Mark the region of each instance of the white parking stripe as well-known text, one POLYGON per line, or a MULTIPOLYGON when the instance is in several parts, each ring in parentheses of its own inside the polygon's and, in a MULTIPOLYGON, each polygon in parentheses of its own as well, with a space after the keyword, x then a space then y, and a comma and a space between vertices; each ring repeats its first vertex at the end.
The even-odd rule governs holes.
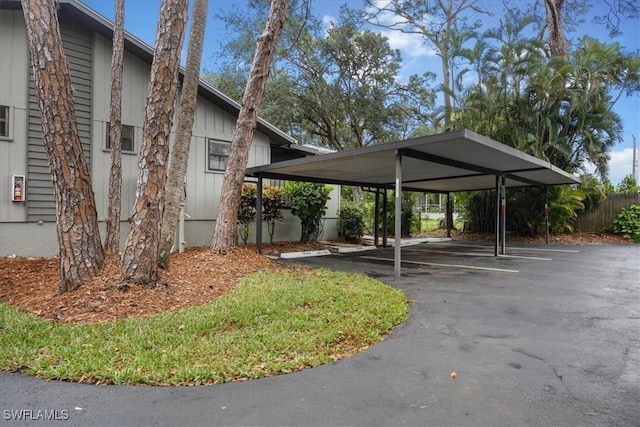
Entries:
MULTIPOLYGON (((404 251, 417 252, 425 252, 441 254, 448 254, 462 256, 491 257, 496 256, 492 253, 480 252, 464 252, 448 251, 432 249, 422 248, 411 248, 404 251)), ((511 258, 525 259, 547 261, 552 261, 552 258, 533 257, 514 255, 509 254, 505 255, 499 255, 500 257, 511 258)))
MULTIPOLYGON (((501 272, 514 273, 519 273, 519 270, 502 269, 498 268, 482 267, 465 265, 453 264, 448 264, 414 261, 402 260, 402 263, 421 265, 427 266, 446 267, 480 270, 501 272)), ((364 256, 360 258, 373 260, 393 262, 395 260, 387 258, 364 256)))
MULTIPOLYGON (((528 251, 541 251, 573 253, 579 253, 579 250, 558 249, 546 248, 536 248, 513 246, 507 246, 507 250, 512 249, 528 251)), ((441 247, 449 246, 454 247, 469 247, 483 249, 489 249, 493 250, 494 246, 493 245, 489 245, 459 244, 453 243, 451 244, 438 245, 441 247)), ((432 243, 430 246, 434 246, 432 243)))

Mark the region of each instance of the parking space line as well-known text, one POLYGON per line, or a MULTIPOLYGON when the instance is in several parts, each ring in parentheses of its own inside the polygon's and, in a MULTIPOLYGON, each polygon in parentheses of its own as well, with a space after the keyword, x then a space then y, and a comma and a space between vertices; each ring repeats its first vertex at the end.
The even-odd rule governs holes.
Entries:
POLYGON ((502 255, 499 255, 499 257, 506 258, 524 259, 531 260, 552 261, 554 259, 550 258, 536 257, 529 256, 515 255, 506 254, 502 255))
MULTIPOLYGON (((496 256, 492 253, 480 252, 464 252, 448 251, 433 249, 426 249, 412 248, 410 249, 406 249, 406 251, 415 252, 426 252, 440 254, 446 254, 462 256, 490 257, 496 256)), ((552 261, 552 258, 535 257, 507 254, 509 255, 499 255, 500 257, 509 258, 527 259, 531 260, 552 261)))
MULTIPOLYGON (((544 251, 553 252, 578 253, 581 251, 577 250, 562 249, 542 248, 535 248, 516 246, 507 246, 507 249, 512 249, 528 251, 537 251, 546 252, 544 251)), ((478 248, 483 249, 493 249, 493 245, 485 245, 463 244, 459 244, 453 243, 451 244, 445 244, 440 246, 466 247, 478 248)))
MULTIPOLYGON (((519 270, 504 269, 487 267, 471 266, 467 265, 438 263, 414 261, 402 260, 402 264, 403 263, 427 266, 446 267, 480 270, 501 272, 514 273, 519 273, 519 270)), ((360 258, 381 261, 393 262, 394 260, 390 258, 374 257, 368 256, 364 256, 360 258)))
POLYGON ((443 254, 450 254, 464 256, 492 257, 494 255, 489 253, 483 252, 461 252, 441 250, 437 249, 421 248, 410 248, 404 250, 407 252, 425 252, 443 254))

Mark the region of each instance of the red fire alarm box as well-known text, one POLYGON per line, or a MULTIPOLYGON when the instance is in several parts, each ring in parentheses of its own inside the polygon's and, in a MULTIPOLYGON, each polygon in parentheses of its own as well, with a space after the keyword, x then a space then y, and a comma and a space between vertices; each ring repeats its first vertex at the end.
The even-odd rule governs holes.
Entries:
POLYGON ((26 181, 24 175, 13 175, 11 185, 11 200, 14 202, 24 202, 26 198, 26 189, 25 185, 26 181))

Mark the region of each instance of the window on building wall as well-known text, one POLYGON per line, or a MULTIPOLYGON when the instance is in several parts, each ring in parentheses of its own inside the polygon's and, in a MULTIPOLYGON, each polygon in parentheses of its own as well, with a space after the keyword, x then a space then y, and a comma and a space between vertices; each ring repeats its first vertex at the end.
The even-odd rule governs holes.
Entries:
POLYGON ((208 170, 213 171, 225 171, 227 167, 228 162, 228 158, 231 151, 231 145, 229 142, 213 139, 208 139, 208 170))
POLYGON ((9 137, 9 108, 8 106, 0 105, 0 137, 9 137))
MULTIPOLYGON (((134 142, 134 127, 129 125, 122 125, 121 142, 121 147, 122 151, 128 151, 133 152, 135 147, 134 142)), ((111 148, 110 133, 110 124, 111 123, 107 122, 106 131, 106 148, 109 149, 111 148)))

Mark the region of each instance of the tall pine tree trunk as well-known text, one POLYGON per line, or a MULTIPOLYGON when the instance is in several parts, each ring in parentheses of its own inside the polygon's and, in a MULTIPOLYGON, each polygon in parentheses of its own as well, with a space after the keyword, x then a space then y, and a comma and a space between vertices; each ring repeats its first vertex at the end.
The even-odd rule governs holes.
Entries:
POLYGON ((167 174, 168 146, 177 89, 177 79, 180 56, 187 16, 187 0, 163 0, 157 30, 155 53, 151 68, 150 81, 146 101, 142 146, 140 150, 139 171, 135 203, 133 207, 124 251, 122 257, 122 264, 126 281, 145 286, 155 286, 157 278, 159 241, 164 202, 164 193, 167 174))
POLYGON ((208 6, 208 0, 195 0, 192 16, 187 61, 181 93, 176 132, 169 163, 170 170, 166 187, 165 206, 162 222, 159 255, 159 264, 165 268, 169 267, 169 255, 175 239, 175 234, 183 191, 183 187, 187 169, 189 153, 196 107, 199 76, 208 6))
POLYGON ((226 172, 225 172, 212 244, 212 251, 224 253, 236 247, 238 243, 238 234, 237 219, 240 196, 250 149, 257 121, 257 114, 262 102, 264 91, 270 68, 271 62, 284 27, 288 5, 288 0, 272 0, 271 7, 265 29, 258 41, 257 47, 252 66, 243 97, 241 109, 237 120, 226 172))
POLYGON ((44 145, 46 149, 53 182, 56 205, 57 230, 59 250, 59 270, 60 280, 59 289, 61 293, 76 288, 99 272, 103 264, 104 256, 100 238, 94 197, 88 167, 79 137, 69 71, 63 50, 56 8, 58 3, 47 0, 22 0, 37 96, 42 120, 44 145))
POLYGON ((106 219, 106 230, 105 249, 114 254, 118 253, 120 242, 121 192, 122 184, 121 137, 122 129, 121 116, 124 34, 124 0, 116 0, 115 7, 115 24, 114 28, 111 79, 110 131, 111 166, 109 182, 108 201, 108 207, 106 219))

